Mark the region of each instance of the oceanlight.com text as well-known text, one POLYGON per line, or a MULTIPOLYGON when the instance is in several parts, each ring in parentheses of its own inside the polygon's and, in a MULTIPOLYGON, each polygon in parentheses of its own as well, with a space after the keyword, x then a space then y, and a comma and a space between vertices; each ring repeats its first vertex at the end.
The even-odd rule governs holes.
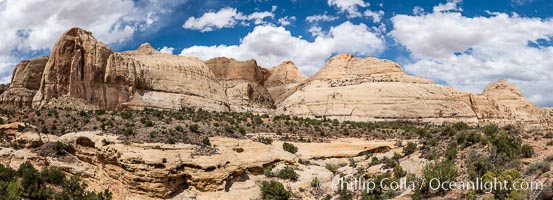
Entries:
POLYGON ((453 190, 476 191, 482 191, 488 193, 495 191, 502 190, 510 191, 511 190, 528 190, 532 191, 543 190, 543 182, 533 181, 528 182, 523 180, 517 181, 510 181, 494 179, 485 181, 479 178, 474 181, 441 181, 438 179, 431 179, 427 181, 419 181, 421 182, 410 181, 405 178, 401 178, 398 182, 388 178, 385 178, 377 182, 370 180, 366 180, 363 178, 349 179, 347 180, 343 178, 331 181, 333 191, 334 190, 363 191, 364 190, 368 192, 375 190, 394 191, 418 190, 425 188, 432 190, 441 190, 446 191, 453 190))

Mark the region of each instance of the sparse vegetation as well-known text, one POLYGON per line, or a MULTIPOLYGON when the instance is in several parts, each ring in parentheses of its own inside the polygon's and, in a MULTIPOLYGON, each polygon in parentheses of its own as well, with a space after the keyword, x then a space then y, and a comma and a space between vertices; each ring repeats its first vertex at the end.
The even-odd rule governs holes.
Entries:
POLYGON ((284 150, 293 154, 295 154, 298 150, 298 148, 294 145, 290 143, 284 142, 283 144, 283 148, 284 150))
POLYGON ((284 188, 283 184, 277 181, 263 181, 261 185, 261 187, 262 199, 267 200, 286 200, 290 198, 292 193, 288 191, 284 188))

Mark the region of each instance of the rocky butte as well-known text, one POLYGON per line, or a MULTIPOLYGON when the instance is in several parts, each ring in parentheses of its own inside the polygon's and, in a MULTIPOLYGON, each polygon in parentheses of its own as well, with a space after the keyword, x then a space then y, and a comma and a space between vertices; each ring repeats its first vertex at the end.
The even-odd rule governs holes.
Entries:
POLYGON ((230 58, 214 58, 205 62, 193 57, 178 56, 161 53, 146 43, 135 50, 123 52, 115 52, 94 38, 90 32, 77 28, 72 28, 63 34, 53 47, 50 56, 24 61, 17 65, 13 73, 10 87, 0 95, 0 102, 20 107, 41 107, 59 99, 69 98, 82 100, 97 107, 108 109, 142 109, 146 108, 165 109, 178 109, 182 107, 191 107, 214 111, 228 111, 279 114, 307 117, 359 121, 409 121, 438 124, 462 121, 471 124, 491 123, 512 124, 528 128, 549 129, 551 125, 551 112, 530 103, 515 86, 505 81, 498 81, 489 85, 482 94, 471 94, 451 87, 439 85, 430 80, 406 74, 398 64, 391 61, 374 58, 358 58, 348 54, 341 54, 329 59, 319 72, 309 78, 302 74, 292 61, 287 61, 268 70, 258 66, 255 60, 240 61, 230 58))

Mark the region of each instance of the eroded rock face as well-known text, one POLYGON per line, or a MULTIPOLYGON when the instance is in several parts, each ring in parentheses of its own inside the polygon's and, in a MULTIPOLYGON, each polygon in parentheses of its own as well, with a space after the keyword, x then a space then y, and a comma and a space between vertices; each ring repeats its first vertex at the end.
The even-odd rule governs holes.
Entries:
POLYGON ((296 87, 294 92, 277 105, 277 113, 315 117, 324 117, 332 119, 363 121, 375 121, 404 120, 439 123, 453 121, 463 121, 473 124, 479 122, 470 106, 455 97, 464 93, 449 87, 437 85, 429 80, 408 75, 403 72, 399 65, 390 61, 373 58, 356 58, 348 54, 342 54, 330 59, 324 67, 316 74, 296 87))
POLYGON ((438 85, 429 80, 405 74, 399 65, 390 61, 373 58, 356 58, 348 54, 342 54, 330 59, 325 66, 315 75, 292 89, 284 100, 277 103, 277 113, 301 116, 360 121, 389 121, 402 120, 435 123, 449 123, 462 121, 474 125, 478 124, 497 123, 502 125, 511 124, 529 128, 535 128, 546 129, 551 126, 551 116, 546 110, 536 106, 527 100, 517 88, 505 81, 499 81, 491 84, 484 90, 483 94, 472 94, 449 87, 438 85))
POLYGON ((239 61, 222 57, 211 59, 205 62, 208 67, 218 79, 224 89, 224 92, 228 99, 231 110, 242 112, 268 112, 273 105, 273 101, 268 91, 263 85, 269 72, 265 69, 258 66, 256 60, 239 61))
MULTIPOLYGON (((28 149, 18 149, 4 148, 0 149, 0 164, 7 165, 16 168, 27 159, 36 165, 43 166, 47 163, 51 166, 56 166, 68 173, 75 174, 79 173, 88 181, 90 188, 98 191, 108 188, 114 193, 114 199, 145 199, 170 198, 184 191, 211 192, 222 192, 232 187, 250 176, 263 176, 263 169, 267 166, 277 163, 284 163, 292 165, 300 158, 306 160, 320 160, 317 158, 344 158, 377 152, 381 149, 388 149, 393 145, 393 141, 374 141, 360 140, 356 138, 344 138, 326 143, 293 143, 300 149, 295 155, 283 150, 281 141, 276 141, 272 144, 268 145, 250 140, 216 137, 209 138, 217 153, 208 156, 194 155, 201 147, 188 144, 176 144, 172 145, 155 143, 135 144, 125 144, 118 140, 116 136, 103 133, 99 131, 86 131, 70 133, 57 137, 52 135, 29 132, 15 134, 15 137, 26 142, 38 141, 51 142, 59 141, 73 147, 74 151, 69 152, 63 159, 55 157, 43 156, 28 149)), ((303 184, 309 183, 311 179, 305 172, 303 184)), ((260 190, 255 186, 256 195, 260 190)))
POLYGON ((475 95, 471 94, 469 100, 474 111, 482 123, 493 123, 501 125, 505 125, 509 124, 521 126, 528 128, 546 129, 553 125, 552 117, 548 110, 538 107, 528 101, 518 89, 513 85, 504 80, 500 80, 492 83, 485 88, 482 94, 475 95))
POLYGON ((285 61, 279 65, 270 69, 269 72, 269 76, 265 82, 265 86, 269 92, 274 101, 278 102, 283 99, 286 95, 288 91, 292 88, 296 86, 307 78, 297 67, 292 61, 285 61))
POLYGON ((122 53, 113 52, 105 45, 99 42, 87 31, 77 28, 73 28, 65 33, 54 46, 49 60, 46 65, 42 81, 39 89, 33 100, 35 106, 43 106, 54 98, 65 96, 81 99, 100 107, 111 109, 125 107, 137 109, 147 108, 178 109, 183 106, 198 107, 208 110, 229 111, 222 88, 208 68, 199 59, 165 54, 156 51, 149 44, 145 44, 136 50, 122 53))
POLYGON ((4 104, 12 105, 20 107, 26 107, 31 106, 33 98, 39 88, 45 66, 48 60, 48 57, 41 57, 23 61, 16 66, 12 74, 11 84, 7 90, 0 95, 0 101, 4 104))

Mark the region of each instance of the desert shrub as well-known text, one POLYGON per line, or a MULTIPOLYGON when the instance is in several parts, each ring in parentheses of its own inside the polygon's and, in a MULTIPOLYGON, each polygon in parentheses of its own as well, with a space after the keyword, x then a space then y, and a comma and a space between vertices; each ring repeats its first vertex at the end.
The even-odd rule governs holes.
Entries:
POLYGON ((311 187, 318 187, 320 186, 320 182, 318 178, 319 177, 316 177, 312 179, 311 184, 310 182, 311 187))
POLYGON ((184 128, 180 125, 177 125, 175 128, 176 131, 180 132, 184 132, 184 128))
POLYGON ((527 144, 526 144, 521 147, 521 153, 523 158, 530 158, 534 155, 534 151, 533 147, 527 144))
POLYGON ((211 144, 209 138, 210 137, 204 137, 202 140, 202 144, 206 145, 207 146, 211 146, 211 144))
POLYGON ((257 140, 258 142, 269 145, 272 144, 273 140, 272 138, 268 137, 259 137, 257 140))
POLYGON ((53 143, 52 148, 58 156, 59 155, 65 155, 65 146, 62 142, 58 141, 57 141, 53 143))
POLYGON ((287 191, 283 185, 283 184, 277 181, 272 181, 266 182, 268 181, 263 181, 260 188, 262 196, 262 199, 267 200, 286 200, 290 198, 291 196, 291 192, 287 191))
POLYGON ((399 165, 397 165, 397 166, 393 168, 394 179, 395 178, 399 178, 403 177, 407 175, 407 172, 399 165))
POLYGON ((283 148, 284 150, 293 154, 295 154, 298 150, 298 148, 294 145, 290 143, 284 142, 283 144, 283 148))
POLYGON ((58 167, 54 167, 50 166, 51 167, 44 167, 42 171, 41 170, 41 175, 45 180, 45 182, 55 185, 61 185, 65 180, 65 175, 58 167))
POLYGON ((415 152, 415 151, 417 147, 417 145, 416 144, 412 142, 408 142, 406 146, 403 148, 403 152, 405 156, 407 156, 415 152))
POLYGON ((269 178, 274 177, 274 173, 272 172, 273 168, 272 166, 268 166, 264 168, 264 175, 269 178))
POLYGON ((553 146, 553 140, 551 140, 547 142, 546 145, 549 146, 553 146))
POLYGON ((285 166, 283 169, 278 172, 277 176, 278 178, 287 179, 295 181, 297 180, 299 176, 292 167, 285 166))
POLYGON ((467 147, 479 142, 483 141, 484 139, 479 133, 472 131, 459 131, 455 136, 456 142, 460 145, 467 147))
POLYGON ((426 165, 423 170, 423 175, 425 183, 423 187, 423 193, 431 188, 440 188, 435 192, 443 194, 445 192, 444 188, 440 187, 441 186, 437 184, 442 183, 445 185, 445 188, 449 188, 449 184, 444 182, 449 182, 454 181, 457 175, 457 171, 454 162, 447 160, 439 162, 435 161, 431 162, 426 165), (429 181, 433 179, 439 180, 439 183, 436 181, 429 181))
POLYGON ((470 128, 471 127, 466 124, 467 123, 462 122, 458 122, 452 125, 454 129, 456 129, 458 131, 466 130, 470 128))
POLYGON ((494 164, 490 161, 489 157, 484 155, 480 154, 469 153, 469 157, 466 162, 467 162, 467 167, 468 167, 467 171, 470 179, 472 180, 476 180, 478 178, 482 177, 485 173, 494 169, 494 164))
MULTIPOLYGON (((515 182, 521 183, 525 180, 521 176, 519 172, 515 170, 506 170, 497 174, 497 175, 491 171, 486 173, 482 178, 482 183, 490 183, 499 182, 506 183, 506 185, 511 185, 515 182)), ((491 193, 493 194, 495 199, 527 199, 523 193, 525 191, 519 190, 506 190, 499 187, 492 187, 491 193)))
POLYGON ((446 159, 449 160, 455 160, 457 156, 458 152, 457 148, 457 144, 455 143, 451 143, 446 150, 445 155, 446 159))
POLYGON ((490 136, 494 135, 495 134, 499 131, 499 127, 495 124, 488 124, 490 125, 486 125, 483 130, 485 134, 485 135, 490 136))
POLYGON ((189 130, 194 133, 197 133, 199 130, 199 125, 195 124, 192 124, 188 126, 189 130))
POLYGON ((167 139, 167 143, 170 144, 175 144, 176 142, 174 138, 171 137, 167 139))
POLYGON ((539 171, 541 173, 545 173, 550 171, 550 165, 548 161, 538 161, 540 162, 535 162, 530 164, 526 169, 525 174, 533 174, 539 171))

